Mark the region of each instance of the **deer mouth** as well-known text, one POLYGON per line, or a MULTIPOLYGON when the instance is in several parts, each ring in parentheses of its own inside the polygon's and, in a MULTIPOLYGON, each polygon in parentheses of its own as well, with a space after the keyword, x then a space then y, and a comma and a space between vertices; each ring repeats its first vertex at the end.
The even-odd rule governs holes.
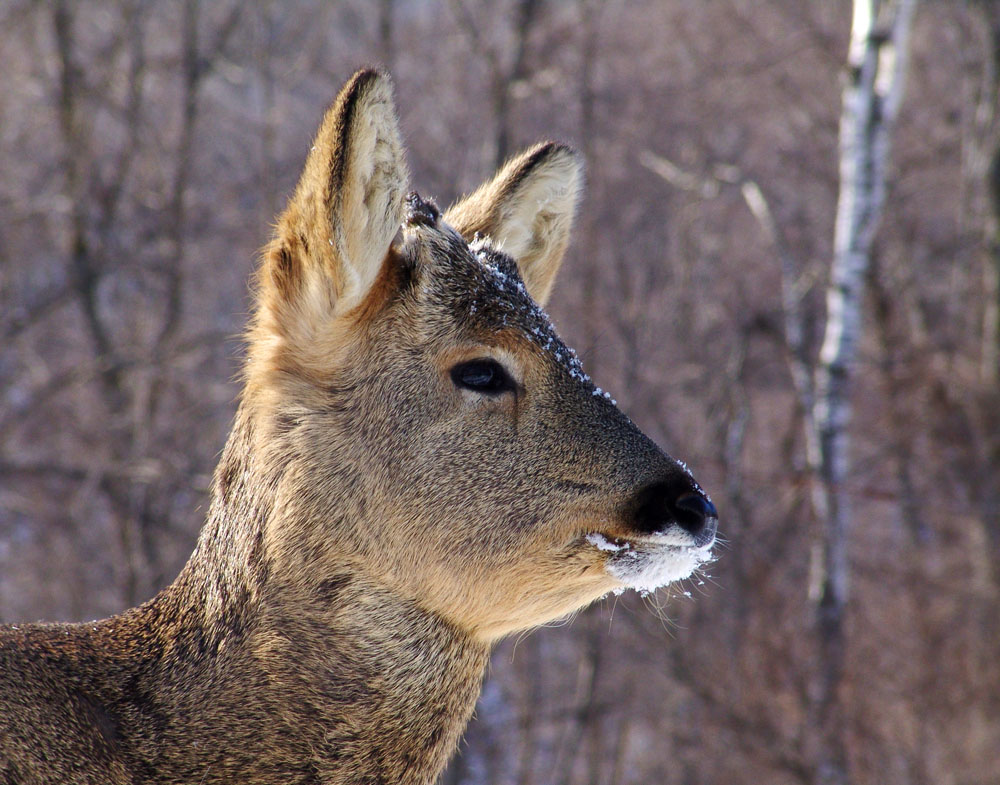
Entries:
POLYGON ((631 588, 641 592, 648 592, 689 577, 699 569, 713 560, 712 548, 715 540, 714 534, 704 542, 685 533, 667 532, 627 538, 609 536, 596 531, 585 536, 585 540, 596 549, 605 554, 604 567, 606 572, 621 583, 623 588, 631 588))

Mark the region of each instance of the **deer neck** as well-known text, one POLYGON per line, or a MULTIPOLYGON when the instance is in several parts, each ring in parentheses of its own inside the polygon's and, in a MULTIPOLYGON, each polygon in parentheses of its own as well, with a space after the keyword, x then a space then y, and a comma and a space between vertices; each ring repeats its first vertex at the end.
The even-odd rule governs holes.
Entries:
POLYGON ((436 616, 373 585, 346 575, 327 579, 316 595, 307 599, 282 596, 267 606, 263 634, 255 643, 256 656, 271 683, 282 686, 276 696, 297 719, 292 723, 295 728, 313 728, 317 731, 309 746, 325 782, 434 783, 455 749, 474 708, 489 655, 488 649, 436 616))
POLYGON ((155 618, 167 667, 155 668, 152 691, 207 710, 194 720, 200 744, 186 753, 204 782, 213 782, 211 759, 219 759, 222 749, 243 783, 273 781, 277 771, 282 782, 349 783, 433 783, 455 749, 474 708, 489 655, 488 647, 439 617, 346 567, 332 574, 310 575, 268 559, 262 551, 268 517, 274 513, 265 491, 270 483, 265 476, 243 483, 253 470, 241 462, 251 452, 238 442, 248 436, 236 428, 220 464, 213 506, 195 552, 177 581, 152 602, 133 612, 155 618))

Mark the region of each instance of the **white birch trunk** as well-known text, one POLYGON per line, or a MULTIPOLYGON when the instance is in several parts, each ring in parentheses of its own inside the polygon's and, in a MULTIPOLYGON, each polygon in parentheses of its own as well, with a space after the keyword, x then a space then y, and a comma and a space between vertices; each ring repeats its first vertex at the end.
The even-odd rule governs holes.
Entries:
POLYGON ((843 623, 849 588, 850 491, 847 487, 849 464, 850 381, 854 370, 861 331, 862 302, 874 235, 884 202, 891 133, 903 93, 910 30, 916 0, 855 0, 840 128, 840 184, 831 272, 826 298, 827 322, 815 376, 813 411, 807 441, 814 477, 814 502, 821 530, 813 583, 820 643, 820 663, 815 695, 816 719, 819 744, 816 782, 825 784, 849 782, 844 734, 845 725, 837 694, 843 677, 845 646, 843 623))

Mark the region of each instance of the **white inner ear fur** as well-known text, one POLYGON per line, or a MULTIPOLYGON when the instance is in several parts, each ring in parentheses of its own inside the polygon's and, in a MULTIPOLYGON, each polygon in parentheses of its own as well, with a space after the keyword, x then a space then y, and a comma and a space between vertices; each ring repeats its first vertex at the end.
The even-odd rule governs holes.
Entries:
POLYGON ((503 250, 521 263, 545 254, 550 245, 566 240, 581 187, 579 167, 570 156, 559 156, 545 165, 537 168, 517 189, 515 193, 502 208, 500 225, 493 240, 503 250))
POLYGON ((470 233, 479 232, 487 234, 494 245, 515 259, 530 295, 543 306, 548 298, 567 245, 576 207, 583 185, 582 167, 578 156, 569 148, 555 146, 537 163, 531 163, 540 148, 526 152, 508 163, 495 178, 448 210, 444 218, 471 240, 470 233))
POLYGON ((349 135, 346 173, 339 202, 340 214, 334 217, 333 229, 342 266, 342 287, 336 306, 338 313, 345 313, 362 302, 376 279, 404 215, 403 205, 408 182, 408 177, 399 130, 392 102, 391 85, 383 79, 374 84, 357 109, 349 135))

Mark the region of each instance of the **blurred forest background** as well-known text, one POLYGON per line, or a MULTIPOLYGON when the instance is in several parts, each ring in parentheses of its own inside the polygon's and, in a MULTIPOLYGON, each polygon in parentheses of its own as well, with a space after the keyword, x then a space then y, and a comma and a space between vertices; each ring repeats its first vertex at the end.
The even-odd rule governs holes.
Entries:
POLYGON ((0 24, 0 621, 93 619, 141 602, 173 579, 191 550, 206 508, 210 476, 233 415, 251 271, 328 103, 357 65, 380 62, 393 71, 415 187, 443 205, 488 176, 503 157, 543 137, 570 141, 587 155, 588 186, 574 240, 550 313, 593 377, 648 434, 692 467, 720 508, 725 545, 706 579, 646 599, 627 594, 499 648, 462 752, 443 777, 447 785, 621 785, 843 782, 954 785, 1000 783, 1000 396, 998 385, 1000 211, 1000 3, 953 0, 921 3, 913 20, 905 98, 892 137, 885 206, 863 282, 862 324, 850 393, 850 464, 840 489, 850 500, 851 526, 843 532, 850 582, 833 650, 825 627, 820 553, 829 534, 813 501, 807 417, 795 372, 816 367, 824 333, 839 185, 838 136, 852 8, 848 0, 267 0, 53 2, 1 1, 0 24))

